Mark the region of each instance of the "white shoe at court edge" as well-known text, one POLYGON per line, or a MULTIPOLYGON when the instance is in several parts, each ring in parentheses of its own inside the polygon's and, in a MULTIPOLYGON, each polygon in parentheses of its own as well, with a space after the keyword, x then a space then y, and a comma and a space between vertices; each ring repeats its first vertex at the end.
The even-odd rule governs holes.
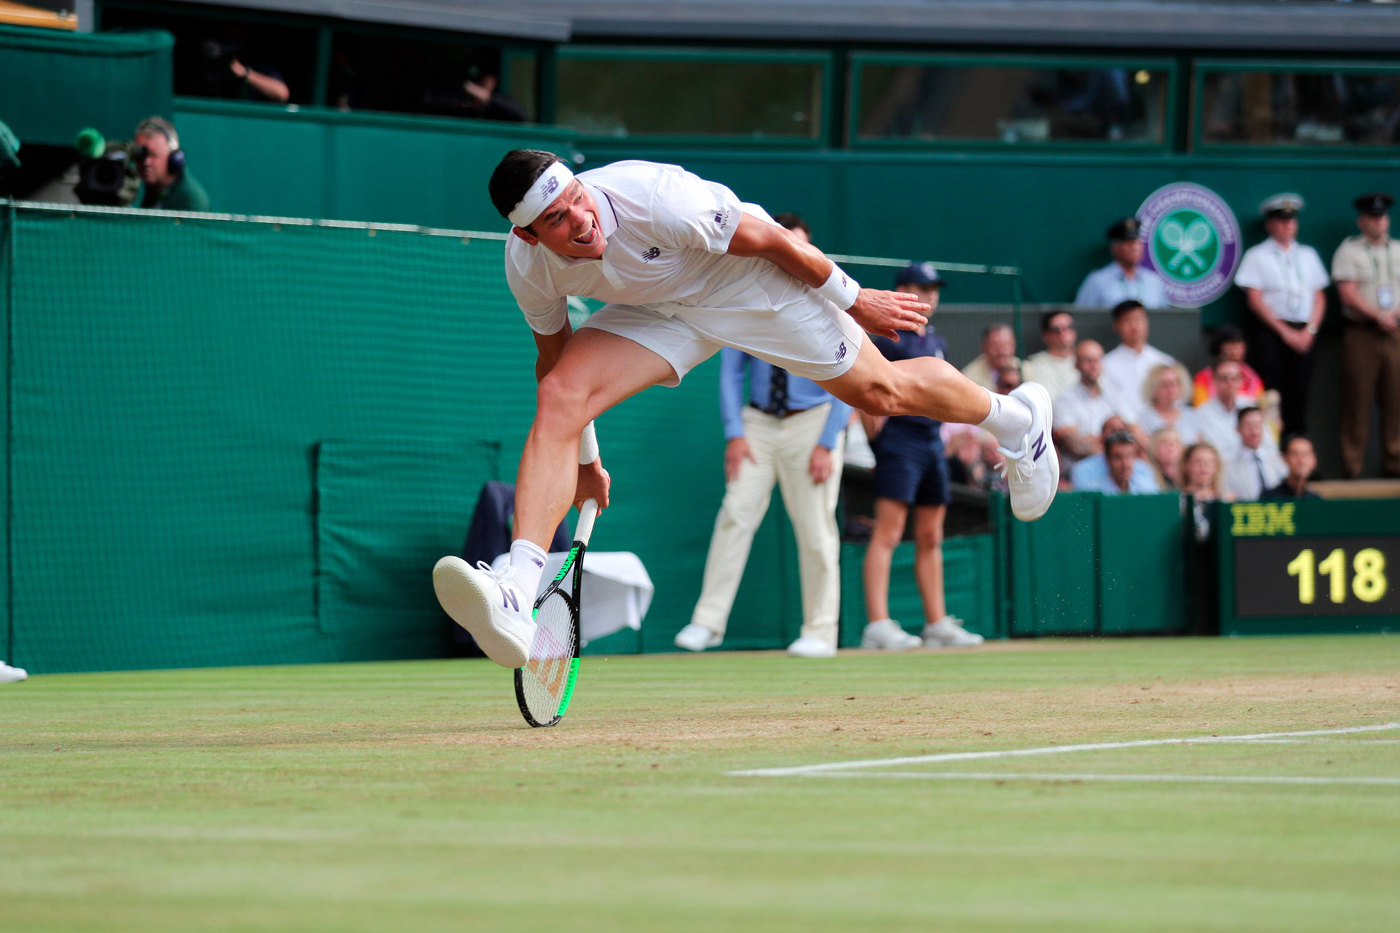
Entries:
POLYGON ((1027 381, 1008 394, 1017 398, 1031 410, 1031 423, 1020 449, 1015 451, 1002 447, 998 448, 1006 459, 997 467, 1007 479, 1012 512, 1019 520, 1027 522, 1036 520, 1048 511, 1058 489, 1060 474, 1059 460, 1051 439, 1052 409, 1049 392, 1038 383, 1027 381))
POLYGON ((525 666, 537 626, 532 619, 532 601, 511 581, 509 568, 494 573, 484 561, 474 568, 457 556, 446 556, 439 561, 433 571, 434 588, 440 604, 452 619, 468 631, 489 658, 504 667, 516 668, 525 666))

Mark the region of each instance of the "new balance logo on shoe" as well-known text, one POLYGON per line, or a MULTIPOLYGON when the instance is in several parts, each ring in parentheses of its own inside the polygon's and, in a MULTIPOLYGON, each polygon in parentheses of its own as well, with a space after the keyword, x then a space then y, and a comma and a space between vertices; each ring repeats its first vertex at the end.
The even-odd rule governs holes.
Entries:
POLYGON ((520 611, 519 603, 514 593, 508 588, 502 587, 500 591, 503 598, 503 607, 516 612, 520 611))
POLYGON ((659 257, 661 252, 658 247, 652 247, 642 253, 641 257, 644 262, 650 262, 659 257))
POLYGON ((1046 448, 1043 431, 1032 444, 1033 460, 1039 460, 1045 452, 1046 448))

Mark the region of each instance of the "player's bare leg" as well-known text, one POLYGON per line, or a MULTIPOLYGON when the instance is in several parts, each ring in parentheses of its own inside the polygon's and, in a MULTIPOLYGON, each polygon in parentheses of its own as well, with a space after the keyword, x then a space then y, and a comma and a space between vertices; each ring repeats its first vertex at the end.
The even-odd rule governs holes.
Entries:
POLYGON ((674 377, 673 369, 662 357, 632 340, 588 327, 571 336, 538 388, 536 416, 523 453, 516 484, 516 539, 512 544, 509 565, 497 574, 486 567, 473 568, 456 556, 443 557, 434 570, 434 586, 440 602, 451 617, 470 632, 488 657, 505 667, 520 667, 528 661, 535 630, 531 610, 544 562, 544 554, 556 528, 573 502, 588 498, 607 499, 607 478, 600 465, 581 469, 577 460, 583 427, 608 408, 651 385, 674 377))
POLYGON ((627 338, 593 328, 583 328, 572 336, 556 364, 538 385, 536 416, 527 439, 516 480, 516 536, 546 547, 571 505, 597 493, 577 488, 579 438, 588 423, 618 403, 644 389, 675 377, 670 364, 655 352, 627 338))
POLYGON ((1007 396, 994 395, 970 380, 945 360, 929 357, 893 362, 887 360, 871 342, 864 342, 852 367, 844 375, 821 383, 831 394, 872 415, 920 415, 944 421, 979 425, 995 435, 1005 457, 1013 513, 1025 522, 1038 518, 1049 508, 1059 483, 1059 463, 1050 439, 1051 406, 1048 392, 1036 382, 1025 383, 1007 396))

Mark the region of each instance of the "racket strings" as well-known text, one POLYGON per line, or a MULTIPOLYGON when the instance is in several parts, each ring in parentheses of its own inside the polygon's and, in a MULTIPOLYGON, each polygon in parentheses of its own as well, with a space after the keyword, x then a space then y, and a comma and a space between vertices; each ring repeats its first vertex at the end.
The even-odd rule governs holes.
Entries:
POLYGON ((574 609, 565 594, 568 590, 568 581, 560 581, 565 592, 551 592, 539 605, 535 618, 537 627, 528 662, 521 671, 521 684, 524 701, 535 719, 542 722, 552 719, 558 714, 567 696, 567 688, 576 650, 575 639, 574 609))

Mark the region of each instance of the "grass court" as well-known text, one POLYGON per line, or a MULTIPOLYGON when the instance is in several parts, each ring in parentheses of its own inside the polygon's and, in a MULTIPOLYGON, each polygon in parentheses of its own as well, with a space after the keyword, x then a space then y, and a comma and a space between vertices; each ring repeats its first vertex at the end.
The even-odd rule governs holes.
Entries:
POLYGON ((570 715, 555 729, 529 730, 516 712, 509 672, 480 660, 36 676, 0 690, 0 929, 7 931, 464 931, 607 931, 611 933, 929 931, 1173 931, 1386 931, 1400 929, 1400 645, 1395 636, 1001 642, 971 651, 847 652, 832 661, 799 661, 778 653, 585 657, 570 715))

